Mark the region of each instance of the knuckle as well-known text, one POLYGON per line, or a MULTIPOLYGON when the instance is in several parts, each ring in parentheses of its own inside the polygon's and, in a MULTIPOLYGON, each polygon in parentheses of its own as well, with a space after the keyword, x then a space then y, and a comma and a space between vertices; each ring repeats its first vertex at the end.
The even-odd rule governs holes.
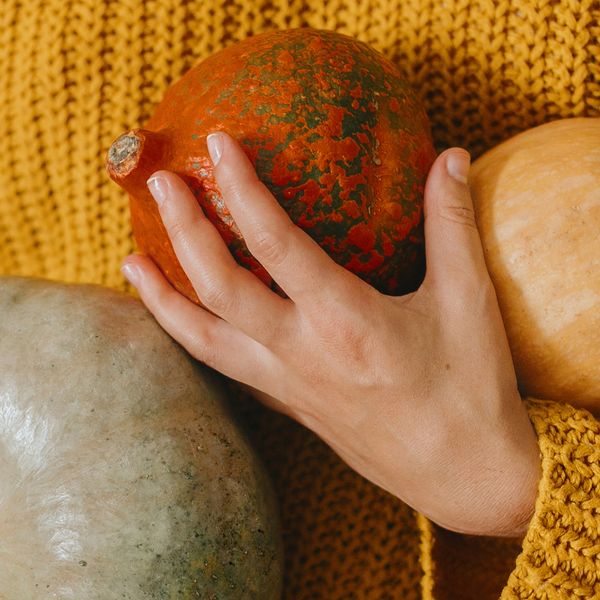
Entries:
POLYGON ((290 342, 290 338, 293 334, 293 331, 288 326, 284 318, 283 320, 268 317, 264 319, 253 321, 252 324, 253 328, 259 333, 261 343, 270 347, 280 346, 283 347, 290 342))
POLYGON ((457 203, 456 201, 451 200, 442 203, 438 210, 440 218, 463 225, 477 229, 476 224, 475 214, 473 209, 474 208, 457 203))
POLYGON ((368 364, 368 356, 366 350, 366 339, 363 331, 359 331, 356 327, 351 324, 343 322, 339 324, 339 330, 337 338, 339 343, 344 350, 347 361, 352 364, 354 369, 359 370, 366 364, 368 364))
POLYGON ((364 338, 364 330, 355 323, 352 319, 346 316, 342 316, 337 319, 335 323, 336 332, 336 336, 347 348, 356 348, 362 345, 364 338))
POLYGON ((277 265, 282 263, 285 259, 287 255, 287 245, 282 235, 277 235, 267 230, 263 230, 255 235, 252 243, 252 247, 251 251, 256 254, 259 259, 263 259, 272 265, 277 265))
POLYGON ((199 294, 199 296, 203 304, 208 308, 218 314, 222 314, 230 312, 235 300, 230 286, 219 283, 212 282, 201 289, 199 294))
POLYGON ((229 177, 219 185, 221 192, 222 196, 226 198, 240 198, 243 194, 244 184, 239 179, 239 177, 229 177))
POLYGON ((247 172, 246 170, 231 172, 219 186, 224 197, 242 199, 246 194, 249 188, 253 187, 259 182, 259 178, 254 171, 247 172))
POLYGON ((182 221, 177 219, 169 223, 166 227, 168 231, 170 239, 174 245, 181 245, 185 243, 189 235, 188 229, 186 223, 182 221))
POLYGON ((354 312, 344 307, 337 306, 324 309, 319 317, 321 333, 334 345, 337 351, 341 352, 354 363, 361 364, 365 361, 366 355, 366 348, 367 332, 364 325, 364 318, 354 312))
POLYGON ((217 358, 216 345, 212 337, 208 331, 194 331, 189 337, 185 345, 186 349, 198 360, 213 368, 217 366, 217 358))

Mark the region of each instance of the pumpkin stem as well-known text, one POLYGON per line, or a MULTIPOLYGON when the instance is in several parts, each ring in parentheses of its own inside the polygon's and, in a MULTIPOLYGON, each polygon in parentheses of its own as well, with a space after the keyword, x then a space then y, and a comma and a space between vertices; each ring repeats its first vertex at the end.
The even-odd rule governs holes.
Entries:
POLYGON ((167 141, 161 134, 143 129, 133 129, 117 138, 112 144, 108 151, 106 159, 106 168, 110 178, 124 189, 130 193, 145 187, 145 183, 152 173, 160 168, 159 165, 163 156, 167 141))

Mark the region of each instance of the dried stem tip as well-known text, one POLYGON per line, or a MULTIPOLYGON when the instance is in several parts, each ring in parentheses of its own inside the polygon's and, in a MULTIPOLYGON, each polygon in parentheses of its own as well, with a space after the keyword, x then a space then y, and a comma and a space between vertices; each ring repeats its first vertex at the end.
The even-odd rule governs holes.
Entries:
POLYGON ((120 178, 127 176, 137 165, 139 161, 143 140, 135 129, 120 136, 111 146, 108 153, 107 162, 107 167, 111 173, 120 178))
POLYGON ((109 175, 115 182, 132 194, 144 188, 146 179, 156 170, 161 167, 166 159, 165 151, 168 146, 168 140, 163 134, 142 129, 133 129, 118 137, 109 148, 106 158, 106 168, 109 175))
POLYGON ((134 133, 126 133, 118 138, 112 145, 109 151, 109 160, 113 166, 116 168, 120 167, 122 163, 128 160, 137 152, 141 144, 139 139, 134 133))

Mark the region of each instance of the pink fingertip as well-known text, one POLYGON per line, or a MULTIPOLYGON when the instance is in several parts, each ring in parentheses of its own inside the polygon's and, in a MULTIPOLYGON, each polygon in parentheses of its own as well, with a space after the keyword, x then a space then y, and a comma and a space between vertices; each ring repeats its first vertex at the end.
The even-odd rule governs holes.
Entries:
POLYGON ((121 267, 121 271, 126 279, 133 285, 137 287, 141 279, 141 272, 140 268, 136 265, 130 262, 125 261, 121 267))

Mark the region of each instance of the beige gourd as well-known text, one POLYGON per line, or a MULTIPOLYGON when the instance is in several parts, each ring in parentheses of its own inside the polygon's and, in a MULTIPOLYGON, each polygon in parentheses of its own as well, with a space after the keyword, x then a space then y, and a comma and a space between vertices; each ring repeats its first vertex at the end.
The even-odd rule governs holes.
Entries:
POLYGON ((482 239, 487 265, 494 283, 505 324, 522 393, 562 401, 600 412, 600 118, 579 118, 553 121, 520 134, 494 148, 474 162, 470 176, 477 223, 482 239))

